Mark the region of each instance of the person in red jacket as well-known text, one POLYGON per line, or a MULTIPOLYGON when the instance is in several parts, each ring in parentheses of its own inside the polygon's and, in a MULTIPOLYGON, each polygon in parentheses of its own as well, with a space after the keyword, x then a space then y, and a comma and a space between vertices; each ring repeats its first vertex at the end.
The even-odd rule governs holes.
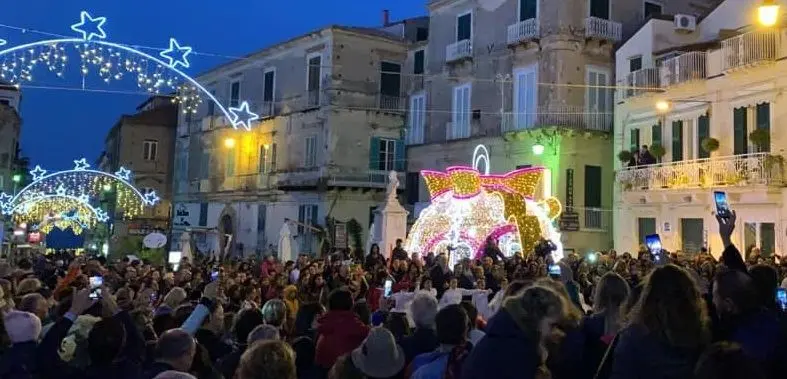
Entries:
POLYGON ((339 288, 330 293, 328 301, 328 312, 318 318, 316 351, 315 355, 315 362, 317 366, 325 370, 329 370, 339 357, 350 352, 360 346, 369 333, 370 328, 361 321, 352 310, 353 300, 351 292, 344 288, 339 288))

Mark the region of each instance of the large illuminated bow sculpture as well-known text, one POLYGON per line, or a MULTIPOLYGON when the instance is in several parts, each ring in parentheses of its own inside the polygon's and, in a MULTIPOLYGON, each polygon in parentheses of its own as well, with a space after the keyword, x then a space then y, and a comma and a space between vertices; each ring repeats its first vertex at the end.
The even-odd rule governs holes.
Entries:
POLYGON ((477 169, 478 159, 474 158, 474 167, 450 167, 445 172, 421 171, 431 198, 431 204, 421 212, 408 237, 406 250, 424 254, 430 252, 441 253, 447 248, 457 252, 462 257, 478 257, 482 255, 486 240, 490 237, 498 242, 503 253, 509 256, 517 251, 532 252, 541 238, 552 240, 559 248, 552 255, 557 260, 563 257, 560 236, 553 222, 561 212, 561 202, 547 194, 545 199, 536 199, 545 170, 542 166, 516 170, 502 175, 489 175, 487 158, 487 170, 483 174, 477 169))

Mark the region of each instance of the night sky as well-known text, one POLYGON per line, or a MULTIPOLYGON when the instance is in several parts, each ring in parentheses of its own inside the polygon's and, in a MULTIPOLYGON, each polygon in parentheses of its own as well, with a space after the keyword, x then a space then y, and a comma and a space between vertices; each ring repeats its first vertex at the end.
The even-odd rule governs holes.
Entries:
MULTIPOLYGON (((167 48, 169 37, 175 37, 184 45, 192 46, 195 52, 188 57, 192 66, 185 72, 194 76, 235 56, 241 56, 329 24, 376 26, 380 24, 382 9, 390 9, 392 20, 424 15, 426 0, 294 0, 284 1, 262 0, 103 0, 17 0, 5 1, 0 10, 0 24, 77 37, 69 26, 79 21, 80 10, 88 10, 94 17, 105 16, 108 20, 104 27, 109 42, 167 48)), ((48 169, 64 169, 73 167, 72 160, 85 157, 92 163, 102 150, 105 135, 121 114, 130 113, 147 97, 141 95, 28 88, 23 87, 22 115, 23 119, 22 144, 23 154, 31 158, 32 165, 39 164, 48 169)), ((50 74, 42 65, 33 74, 33 85, 79 88, 82 84, 77 57, 73 56, 63 79, 50 74)), ((53 38, 30 31, 24 32, 0 26, 0 38, 9 41, 3 48, 53 38)), ((109 84, 98 81, 87 83, 88 87, 102 90, 139 92, 131 78, 109 84)), ((158 51, 145 51, 157 57, 158 51)))

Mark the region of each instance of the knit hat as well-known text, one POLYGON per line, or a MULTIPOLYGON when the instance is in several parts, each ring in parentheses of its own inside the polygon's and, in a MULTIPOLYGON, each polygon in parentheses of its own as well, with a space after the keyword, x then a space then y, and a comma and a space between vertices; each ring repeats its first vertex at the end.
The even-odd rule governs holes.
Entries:
POLYGON ((13 344, 26 342, 37 341, 41 333, 42 327, 40 319, 32 313, 19 311, 9 311, 4 318, 4 323, 7 334, 13 344))
POLYGON ((392 333, 383 327, 375 327, 370 330, 369 334, 360 347, 352 351, 351 356, 353 364, 364 374, 371 377, 380 378, 386 378, 391 377, 397 374, 404 368, 405 362, 405 357, 403 349, 397 344, 392 333))

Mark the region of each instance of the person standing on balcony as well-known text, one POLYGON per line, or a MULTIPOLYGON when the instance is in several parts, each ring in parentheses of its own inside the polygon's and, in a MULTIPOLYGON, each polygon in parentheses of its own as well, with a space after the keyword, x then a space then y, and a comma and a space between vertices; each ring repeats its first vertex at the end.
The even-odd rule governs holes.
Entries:
POLYGON ((655 164, 657 163, 656 159, 650 152, 647 145, 643 145, 640 151, 639 158, 639 164, 642 165, 648 165, 655 164))

